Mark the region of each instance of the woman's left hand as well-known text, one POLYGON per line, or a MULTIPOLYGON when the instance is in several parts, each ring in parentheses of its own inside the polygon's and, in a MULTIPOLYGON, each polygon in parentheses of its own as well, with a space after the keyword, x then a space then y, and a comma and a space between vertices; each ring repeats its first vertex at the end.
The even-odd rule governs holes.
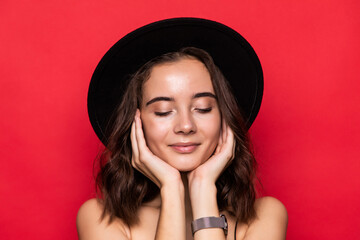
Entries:
POLYGON ((198 182, 214 184, 220 175, 226 168, 230 164, 234 157, 235 151, 235 144, 234 135, 230 127, 226 123, 224 119, 222 122, 222 129, 216 149, 214 154, 205 162, 192 171, 188 173, 189 187, 190 187, 198 182))

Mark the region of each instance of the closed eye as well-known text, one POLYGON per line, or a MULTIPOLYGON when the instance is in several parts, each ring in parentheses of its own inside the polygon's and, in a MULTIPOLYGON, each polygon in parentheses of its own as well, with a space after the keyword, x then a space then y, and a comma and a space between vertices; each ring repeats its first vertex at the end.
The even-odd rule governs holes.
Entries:
POLYGON ((170 114, 172 112, 170 111, 166 112, 154 112, 156 116, 161 116, 159 117, 163 116, 166 116, 170 114))
POLYGON ((200 113, 206 113, 211 112, 212 108, 213 107, 208 107, 210 108, 196 108, 195 110, 199 112, 200 113))

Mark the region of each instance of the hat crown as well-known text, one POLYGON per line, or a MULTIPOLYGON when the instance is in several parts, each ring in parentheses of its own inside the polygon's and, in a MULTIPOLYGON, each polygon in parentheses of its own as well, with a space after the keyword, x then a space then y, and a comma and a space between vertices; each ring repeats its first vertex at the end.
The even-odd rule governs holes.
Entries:
POLYGON ((150 60, 165 53, 177 51, 185 47, 194 47, 202 49, 209 53, 229 83, 246 122, 246 126, 249 128, 257 116, 261 104, 263 91, 263 75, 260 62, 255 52, 251 46, 238 32, 223 24, 213 21, 200 18, 171 18, 148 24, 129 33, 112 46, 102 58, 95 70, 90 83, 88 95, 88 112, 91 124, 100 140, 106 145, 108 140, 104 129, 111 124, 111 117, 121 99, 126 87, 128 77, 134 73, 143 65, 150 60))

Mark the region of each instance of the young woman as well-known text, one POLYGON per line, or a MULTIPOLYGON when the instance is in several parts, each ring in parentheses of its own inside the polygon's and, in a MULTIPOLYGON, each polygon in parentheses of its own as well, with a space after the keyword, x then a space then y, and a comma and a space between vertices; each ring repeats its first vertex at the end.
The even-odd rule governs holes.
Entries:
POLYGON ((254 183, 256 162, 251 152, 247 132, 259 109, 262 95, 262 74, 260 64, 250 45, 236 32, 221 24, 202 19, 180 18, 157 22, 136 30, 119 41, 104 57, 96 69, 90 86, 88 99, 90 120, 96 132, 107 148, 102 157, 103 162, 97 180, 101 193, 100 199, 91 199, 84 203, 78 212, 77 223, 79 238, 88 240, 93 239, 198 239, 285 239, 287 223, 287 212, 281 202, 271 197, 256 198, 254 183), (128 82, 122 79, 132 74, 128 82))

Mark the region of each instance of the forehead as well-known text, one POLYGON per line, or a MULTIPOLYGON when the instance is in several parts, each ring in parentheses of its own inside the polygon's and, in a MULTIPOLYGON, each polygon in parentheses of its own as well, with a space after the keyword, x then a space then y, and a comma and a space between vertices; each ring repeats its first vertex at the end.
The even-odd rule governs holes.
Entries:
POLYGON ((190 58, 185 58, 174 62, 155 65, 151 71, 149 79, 143 84, 143 99, 146 100, 158 96, 166 96, 177 97, 179 98, 192 96, 196 93, 201 92, 209 92, 214 93, 214 91, 210 75, 204 64, 198 60, 190 58))

